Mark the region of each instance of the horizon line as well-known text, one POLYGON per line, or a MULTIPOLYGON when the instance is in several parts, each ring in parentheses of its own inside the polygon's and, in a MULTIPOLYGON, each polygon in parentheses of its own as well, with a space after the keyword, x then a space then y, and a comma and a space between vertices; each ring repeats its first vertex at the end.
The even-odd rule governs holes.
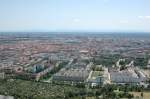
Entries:
POLYGON ((124 34, 129 33, 150 33, 150 32, 146 31, 0 31, 0 33, 124 33, 122 34, 126 33, 124 34))

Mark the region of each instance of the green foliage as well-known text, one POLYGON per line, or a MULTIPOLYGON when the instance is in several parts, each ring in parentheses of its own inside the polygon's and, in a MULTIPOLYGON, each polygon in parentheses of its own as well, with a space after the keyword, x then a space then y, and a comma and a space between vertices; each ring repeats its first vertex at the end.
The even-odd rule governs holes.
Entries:
POLYGON ((120 68, 120 72, 122 70, 124 70, 128 68, 125 66, 121 66, 120 68))
POLYGON ((125 61, 121 61, 120 60, 119 65, 121 65, 125 66, 126 62, 125 64, 125 61))
POLYGON ((148 60, 148 58, 136 58, 134 62, 135 67, 136 66, 139 66, 145 68, 143 67, 147 66, 148 60))
POLYGON ((69 86, 61 85, 62 86, 56 85, 45 83, 35 82, 20 80, 9 80, 5 81, 3 80, 1 81, 0 82, 0 94, 5 95, 10 95, 15 97, 15 99, 56 99, 60 98, 58 99, 63 99, 65 94, 65 93, 74 91, 74 92, 78 92, 81 90, 78 88, 69 86))
POLYGON ((93 60, 92 60, 94 64, 99 65, 101 64, 105 66, 109 66, 107 67, 114 65, 118 60, 118 58, 119 60, 121 56, 119 55, 108 55, 106 56, 107 55, 93 58, 93 60))
POLYGON ((75 86, 78 88, 85 88, 85 83, 77 83, 75 86))
POLYGON ((118 86, 119 91, 129 92, 130 91, 134 91, 139 92, 143 91, 144 87, 143 89, 143 86, 131 85, 122 85, 118 86))
MULTIPOLYGON (((128 85, 107 85, 99 87, 96 89, 90 89, 84 88, 83 83, 79 84, 75 87, 75 86, 60 85, 52 84, 38 82, 19 80, 14 80, 10 79, 12 80, 0 80, 0 94, 5 95, 10 95, 15 97, 15 99, 84 99, 87 97, 92 97, 99 98, 99 96, 105 99, 115 99, 126 98, 130 99, 133 98, 133 95, 128 92, 137 91, 143 92, 143 88, 142 86, 128 85), (78 85, 79 88, 77 88, 78 85), (118 91, 115 91, 116 90, 118 91)), ((142 97, 142 94, 141 95, 142 97)))

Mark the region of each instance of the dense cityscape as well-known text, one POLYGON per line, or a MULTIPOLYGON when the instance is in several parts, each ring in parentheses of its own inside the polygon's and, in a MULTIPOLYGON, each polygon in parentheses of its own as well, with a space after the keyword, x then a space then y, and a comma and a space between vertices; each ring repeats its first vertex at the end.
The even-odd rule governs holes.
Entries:
POLYGON ((0 0, 0 99, 150 99, 150 0, 0 0))
POLYGON ((0 33, 0 91, 1 97, 10 97, 7 99, 121 99, 119 98, 128 99, 134 98, 138 99, 142 99, 142 97, 148 97, 150 93, 150 34, 142 33, 100 33, 0 33))

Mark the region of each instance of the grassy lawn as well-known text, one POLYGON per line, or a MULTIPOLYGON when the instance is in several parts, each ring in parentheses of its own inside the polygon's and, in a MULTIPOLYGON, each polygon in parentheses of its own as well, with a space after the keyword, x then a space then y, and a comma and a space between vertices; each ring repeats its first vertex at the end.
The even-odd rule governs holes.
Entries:
POLYGON ((92 76, 90 77, 94 78, 92 77, 102 76, 103 75, 103 71, 93 71, 92 76))

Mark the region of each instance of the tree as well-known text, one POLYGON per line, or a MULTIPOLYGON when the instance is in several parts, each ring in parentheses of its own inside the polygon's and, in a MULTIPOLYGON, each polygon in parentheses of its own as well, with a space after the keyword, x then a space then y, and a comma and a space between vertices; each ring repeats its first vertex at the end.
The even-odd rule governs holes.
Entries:
POLYGON ((143 96, 143 92, 141 92, 141 96, 143 99, 144 94, 143 96))
POLYGON ((134 98, 133 94, 128 94, 128 98, 127 96, 128 99, 133 99, 134 98))
POLYGON ((95 94, 96 96, 100 96, 101 94, 101 92, 97 90, 95 94))

